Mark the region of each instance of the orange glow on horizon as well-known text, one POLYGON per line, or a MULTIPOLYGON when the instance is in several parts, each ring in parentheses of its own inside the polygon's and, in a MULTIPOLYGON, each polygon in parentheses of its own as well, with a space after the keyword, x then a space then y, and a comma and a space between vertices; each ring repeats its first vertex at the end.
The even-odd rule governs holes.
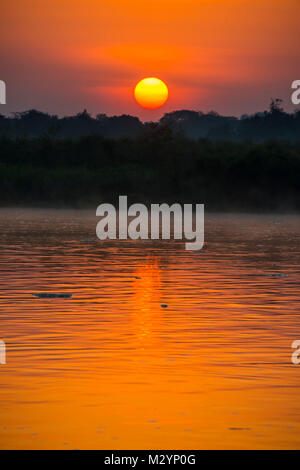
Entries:
POLYGON ((3 0, 1 32, 3 51, 1 62, 3 73, 2 79, 9 83, 10 99, 3 109, 4 114, 34 108, 61 115, 77 112, 85 108, 92 114, 105 113, 109 115, 136 114, 143 119, 148 117, 150 111, 137 106, 132 97, 132 90, 138 77, 163 77, 172 92, 172 100, 167 101, 164 108, 159 108, 152 118, 160 118, 162 113, 180 109, 192 109, 206 112, 214 110, 222 114, 238 115, 266 109, 272 96, 283 98, 286 109, 293 109, 290 100, 290 83, 297 77, 298 53, 298 21, 300 6, 298 0, 208 0, 153 0, 149 5, 133 0, 85 0, 46 0, 38 2, 19 0, 17 9, 9 0, 3 0))

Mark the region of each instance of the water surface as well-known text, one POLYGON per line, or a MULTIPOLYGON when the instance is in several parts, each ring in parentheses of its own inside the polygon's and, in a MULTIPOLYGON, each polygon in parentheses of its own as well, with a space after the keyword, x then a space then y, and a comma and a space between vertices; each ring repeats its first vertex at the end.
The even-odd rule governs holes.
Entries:
POLYGON ((300 257, 299 217, 283 215, 205 215, 205 248, 199 252, 186 251, 182 241, 99 241, 95 236, 96 218, 93 211, 1 209, 0 214, 0 339, 6 341, 7 365, 0 365, 0 448, 12 448, 187 449, 216 448, 300 448, 300 367, 291 363, 291 343, 300 337, 299 261, 300 257), (71 299, 38 299, 31 294, 41 292, 73 294, 71 299))

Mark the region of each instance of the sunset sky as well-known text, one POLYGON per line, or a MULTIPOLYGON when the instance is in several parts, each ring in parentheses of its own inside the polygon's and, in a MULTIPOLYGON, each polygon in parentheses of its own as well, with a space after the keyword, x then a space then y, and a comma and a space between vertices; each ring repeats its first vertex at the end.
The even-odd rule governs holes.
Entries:
POLYGON ((292 80, 300 79, 299 60, 300 39, 299 34, 300 0, 154 0, 147 2, 136 0, 7 0, 1 0, 1 59, 0 78, 7 83, 7 104, 0 107, 2 114, 33 108, 60 115, 77 113, 85 108, 93 115, 98 113, 135 115, 145 120, 157 119, 165 113, 177 109, 214 110, 222 114, 235 115, 263 110, 268 106, 271 97, 283 98, 286 110, 296 109, 290 102, 292 80), (169 101, 160 110, 144 110, 134 101, 133 90, 138 80, 148 76, 157 76, 169 86, 169 101))

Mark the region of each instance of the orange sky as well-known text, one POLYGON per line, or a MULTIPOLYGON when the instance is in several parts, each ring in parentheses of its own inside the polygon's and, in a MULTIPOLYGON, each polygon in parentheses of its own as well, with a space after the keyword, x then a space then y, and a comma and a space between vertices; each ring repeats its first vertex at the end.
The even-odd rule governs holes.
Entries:
POLYGON ((33 108, 62 115, 78 112, 85 108, 93 114, 104 112, 108 114, 134 114, 146 120, 158 119, 165 112, 184 108, 238 115, 265 109, 268 105, 271 97, 283 98, 286 109, 295 109, 290 103, 290 86, 292 81, 299 78, 299 32, 300 0, 154 0, 147 2, 132 0, 13 0, 1 0, 0 38, 1 42, 1 79, 7 83, 7 105, 1 105, 0 112, 5 113, 33 108), (162 109, 151 111, 142 109, 134 102, 133 89, 138 80, 147 76, 157 76, 168 84, 170 93, 168 102, 162 109))

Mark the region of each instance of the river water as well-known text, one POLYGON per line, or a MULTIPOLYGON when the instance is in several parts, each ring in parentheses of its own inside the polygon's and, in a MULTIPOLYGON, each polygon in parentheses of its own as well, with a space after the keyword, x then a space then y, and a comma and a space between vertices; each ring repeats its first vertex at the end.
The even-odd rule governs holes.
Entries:
POLYGON ((292 215, 205 214, 205 247, 199 252, 186 251, 182 241, 100 241, 95 237, 96 211, 56 210, 0 209, 0 339, 6 344, 6 364, 0 364, 0 448, 43 449, 54 448, 77 449, 93 448, 104 449, 300 448, 300 367, 291 362, 292 342, 300 339, 300 217, 292 215), (72 298, 37 298, 34 293, 57 293, 72 294, 72 298))

